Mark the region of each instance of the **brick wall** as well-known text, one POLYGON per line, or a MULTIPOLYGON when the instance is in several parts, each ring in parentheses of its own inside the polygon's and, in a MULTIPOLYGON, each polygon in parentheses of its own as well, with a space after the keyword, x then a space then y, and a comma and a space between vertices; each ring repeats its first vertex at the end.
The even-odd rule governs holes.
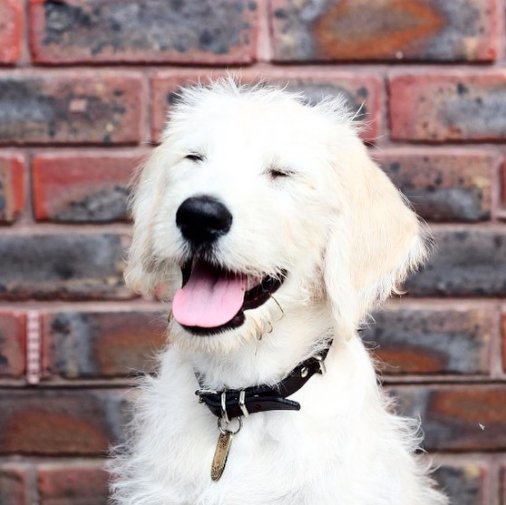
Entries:
POLYGON ((0 0, 0 349, 0 504, 105 504, 106 475, 100 467, 109 443, 120 440, 126 402, 124 392, 136 372, 152 367, 154 351, 162 344, 163 306, 136 299, 122 284, 122 260, 130 231, 126 207, 127 183, 133 170, 158 137, 178 86, 201 76, 218 75, 228 67, 244 68, 245 81, 257 75, 304 91, 311 100, 327 94, 344 93, 368 125, 363 136, 387 172, 433 228, 439 248, 426 269, 408 282, 409 295, 392 302, 363 335, 384 362, 384 383, 400 397, 400 410, 422 418, 426 437, 425 446, 442 466, 436 475, 459 505, 506 505, 506 0, 221 0, 0 0))

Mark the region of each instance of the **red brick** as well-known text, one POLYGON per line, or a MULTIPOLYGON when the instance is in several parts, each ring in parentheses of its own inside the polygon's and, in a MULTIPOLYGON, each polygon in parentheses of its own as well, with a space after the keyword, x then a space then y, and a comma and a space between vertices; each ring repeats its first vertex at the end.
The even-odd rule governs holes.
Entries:
POLYGON ((0 397, 0 454, 47 455, 101 455, 106 453, 110 443, 118 443, 122 429, 127 421, 126 412, 126 401, 121 391, 99 390, 46 390, 40 389, 36 391, 24 390, 0 390, 0 397))
POLYGON ((61 233, 57 234, 46 234, 24 235, 16 234, 0 236, 0 299, 52 299, 56 298, 69 299, 120 299, 132 297, 130 291, 125 288, 123 281, 123 260, 128 240, 125 236, 109 233, 102 234, 90 233, 61 233))
POLYGON ((68 504, 83 505, 106 505, 108 501, 108 475, 101 465, 94 463, 86 463, 76 462, 74 463, 50 463, 39 465, 38 470, 38 491, 41 505, 64 505, 68 504))
MULTIPOLYGON (((378 136, 381 124, 381 115, 380 111, 383 89, 381 79, 374 75, 337 71, 300 69, 296 70, 264 70, 260 72, 252 69, 240 72, 241 83, 253 83, 263 81, 285 86, 291 91, 301 92, 309 103, 314 103, 326 97, 344 96, 349 104, 351 109, 357 112, 357 119, 365 121, 366 125, 362 133, 363 139, 370 142, 374 141, 378 136)), ((154 141, 158 141, 167 117, 167 109, 177 101, 177 91, 182 86, 199 82, 206 83, 210 77, 215 78, 223 75, 223 72, 212 72, 208 70, 196 71, 162 72, 152 79, 152 137, 154 141)))
POLYGON ((506 314, 503 314, 502 319, 502 348, 503 364, 503 368, 506 372, 506 314))
POLYGON ((462 464, 444 464, 438 467, 434 474, 434 476, 440 487, 450 499, 450 503, 457 505, 486 505, 485 498, 488 494, 486 491, 489 481, 489 474, 490 470, 486 464, 479 462, 469 461, 462 464))
POLYGON ((1 465, 0 466, 0 504, 5 505, 29 505, 28 483, 29 477, 28 472, 28 468, 24 465, 17 463, 6 463, 1 465))
POLYGON ((272 15, 274 58, 278 61, 357 61, 370 60, 393 61, 403 60, 442 61, 489 61, 496 59, 498 14, 494 0, 383 0, 377 3, 366 0, 330 0, 326 2, 301 2, 297 0, 272 0, 272 15))
POLYGON ((506 71, 471 73, 465 72, 455 72, 440 74, 410 74, 395 76, 390 81, 390 115, 392 138, 396 140, 429 141, 434 142, 457 141, 493 141, 506 139, 506 124, 503 120, 506 110, 506 71))
POLYGON ((430 309, 396 308, 375 313, 374 320, 362 333, 363 340, 371 345, 383 371, 392 374, 483 374, 489 372, 491 329, 497 325, 497 317, 495 312, 480 308, 452 310, 442 309, 430 309))
POLYGON ((38 62, 55 64, 81 62, 155 62, 216 64, 249 63, 254 59, 256 35, 256 2, 247 0, 210 0, 195 2, 172 2, 169 6, 166 0, 153 0, 139 4, 138 0, 67 0, 61 1, 31 0, 31 11, 32 19, 31 36, 34 58, 38 62))
POLYGON ((83 71, 74 71, 65 74, 57 73, 18 74, 0 76, 0 144, 109 144, 116 143, 120 144, 137 143, 141 140, 143 97, 143 87, 141 78, 136 74, 128 72, 120 72, 99 74, 95 72, 83 71))
POLYGON ((124 376, 153 369, 155 352, 161 349, 166 341, 165 331, 167 324, 167 315, 159 312, 130 310, 113 312, 63 312, 44 314, 43 319, 43 367, 45 376, 60 376, 68 379, 79 378, 94 378, 124 376))
POLYGON ((432 450, 471 451, 488 450, 506 450, 506 432, 504 428, 506 421, 506 384, 488 385, 475 385, 443 386, 417 386, 397 387, 392 391, 399 400, 399 411, 403 414, 411 417, 420 418, 425 436, 423 447, 432 450))
POLYGON ((474 152, 455 150, 443 152, 426 149, 416 150, 410 148, 409 150, 401 149, 382 150, 373 154, 394 183, 408 198, 416 211, 422 218, 433 221, 453 221, 472 222, 490 219, 492 201, 492 188, 495 181, 496 170, 499 163, 497 156, 484 152, 474 152))
POLYGON ((53 154, 38 154, 32 161, 33 170, 32 174, 34 210, 36 220, 63 222, 94 222, 123 221, 128 219, 128 208, 129 183, 142 158, 138 153, 53 154))
POLYGON ((0 155, 0 223, 10 223, 14 222, 23 209, 25 196, 24 185, 24 158, 20 155, 0 155))
POLYGON ((434 230, 435 250, 422 270, 407 279, 406 288, 410 294, 420 296, 506 296, 506 282, 503 274, 506 270, 506 232, 501 228, 490 228, 460 227, 462 228, 434 230))
POLYGON ((501 180, 502 184, 502 203, 503 207, 506 207, 506 159, 502 167, 502 176, 501 180))
POLYGON ((22 314, 18 313, 0 312, 0 377, 15 378, 23 378, 25 371, 26 341, 25 337, 26 333, 26 317, 22 314))
POLYGON ((11 64, 16 62, 20 56, 23 33, 23 2, 20 0, 0 0, 0 64, 11 64))

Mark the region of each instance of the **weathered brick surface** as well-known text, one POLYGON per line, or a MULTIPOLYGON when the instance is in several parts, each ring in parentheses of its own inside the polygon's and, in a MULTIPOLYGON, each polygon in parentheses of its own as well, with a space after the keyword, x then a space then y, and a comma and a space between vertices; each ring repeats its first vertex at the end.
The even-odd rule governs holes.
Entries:
POLYGON ((0 144, 41 144, 54 143, 85 144, 138 143, 141 137, 143 90, 141 79, 133 73, 105 74, 99 76, 95 73, 81 72, 64 73, 49 73, 28 75, 24 74, 0 75, 0 144))
POLYGON ((32 175, 34 210, 36 220, 63 222, 103 222, 128 219, 128 206, 129 184, 136 168, 140 163, 142 156, 130 153, 109 154, 105 152, 93 154, 42 154, 35 156, 32 163, 33 169, 32 175))
POLYGON ((502 464, 501 475, 500 490, 501 496, 500 501, 501 499, 501 505, 506 505, 506 460, 503 465, 502 464))
POLYGON ((428 149, 421 150, 407 149, 380 150, 375 157, 397 187, 407 196, 417 213, 425 219, 435 221, 451 221, 474 222, 489 219, 491 214, 492 198, 492 188, 495 181, 495 174, 499 161, 497 156, 484 152, 453 151, 444 153, 434 152, 428 149))
POLYGON ((0 0, 0 64, 11 64, 17 61, 20 55, 23 33, 23 3, 19 0, 0 0))
POLYGON ((506 207, 506 159, 502 167, 502 175, 501 179, 502 185, 502 205, 505 209, 506 207))
POLYGON ((414 309, 389 309, 374 314, 374 321, 362 333, 362 339, 373 347, 375 356, 381 360, 381 367, 384 373, 399 374, 424 374, 437 373, 476 374, 487 373, 489 369, 489 361, 491 332, 496 324, 496 315, 492 312, 482 309, 449 310, 439 309, 426 310, 414 309))
POLYGON ((10 223, 14 222, 23 209, 25 196, 24 186, 25 182, 24 167, 24 158, 20 155, 4 155, 0 154, 0 223, 10 223))
POLYGON ((61 312, 43 315, 43 358, 44 376, 60 376, 66 378, 94 378, 129 375, 152 369, 155 362, 154 356, 163 346, 166 340, 165 329, 167 324, 166 317, 162 312, 142 311, 119 311, 115 312, 61 312))
POLYGON ((497 14, 493 0, 406 0, 385 0, 377 3, 366 0, 334 0, 324 1, 272 0, 272 21, 274 36, 274 58, 279 61, 400 60, 455 61, 486 61, 495 59, 497 50, 496 30, 497 26, 497 14))
POLYGON ((390 81, 390 108, 391 136, 397 140, 429 141, 433 142, 454 141, 490 141, 506 139, 506 124, 503 120, 506 110, 506 71, 502 71, 476 73, 458 72, 439 74, 410 74, 393 77, 390 81))
POLYGON ((409 294, 428 296, 502 296, 506 295, 506 237, 506 233, 501 228, 493 229, 486 229, 465 228, 457 230, 438 230, 434 232, 435 250, 428 262, 420 272, 410 277, 405 284, 409 294))
MULTIPOLYGON (((357 113, 357 119, 365 123, 361 138, 370 142, 376 140, 381 127, 381 106, 383 87, 381 80, 376 76, 369 74, 359 74, 347 72, 322 70, 318 71, 296 70, 268 70, 260 72, 252 70, 241 72, 241 81, 245 83, 268 82, 284 86, 290 91, 301 92, 309 103, 315 103, 326 97, 335 97, 339 95, 344 97, 352 110, 357 113)), ((177 92, 182 86, 199 82, 205 82, 209 75, 209 70, 160 73, 152 79, 152 122, 153 140, 158 141, 167 117, 167 111, 178 99, 177 92)), ((224 74, 214 72, 214 76, 218 77, 224 74)))
POLYGON ((33 391, 1 390, 0 395, 0 454, 53 455, 102 455, 107 451, 110 443, 117 443, 121 437, 121 429, 127 421, 127 406, 124 394, 120 391, 98 390, 75 391, 67 390, 40 390, 33 391))
POLYGON ((420 418, 425 436, 423 446, 430 450, 454 450, 461 451, 472 450, 506 450, 506 432, 504 428, 506 421, 506 384, 490 385, 484 385, 474 384, 472 387, 468 385, 450 386, 420 386, 398 387, 391 391, 399 400, 399 412, 412 417, 420 418))
POLYGON ((22 378, 25 371, 25 366, 26 344, 25 340, 26 328, 26 317, 21 313, 1 311, 0 314, 0 378, 4 377, 13 378, 22 378))
POLYGON ((38 466, 38 488, 40 505, 63 505, 67 504, 86 505, 106 505, 108 493, 108 475, 100 464, 92 463, 46 463, 38 466))
POLYGON ((440 487, 447 495, 450 499, 450 503, 457 505, 485 505, 485 488, 489 470, 485 465, 473 462, 469 462, 458 466, 452 465, 442 465, 435 471, 434 476, 440 487))
POLYGON ((122 278, 123 260, 126 242, 126 237, 114 234, 66 234, 60 233, 44 235, 4 235, 0 237, 0 299, 21 299, 34 298, 41 299, 60 298, 81 299, 104 298, 123 298, 131 296, 124 286, 122 278))
POLYGON ((502 315, 502 342, 503 368, 506 373, 506 313, 502 315))
MULTIPOLYGON (((422 218, 431 222, 437 246, 426 268, 407 281, 407 303, 390 303, 362 334, 380 359, 385 380, 400 391, 405 413, 420 414, 428 450, 446 452, 434 458, 445 465, 435 474, 457 505, 506 505, 506 475, 502 475, 502 504, 498 496, 499 469, 506 473, 506 219, 506 54, 504 43, 505 0, 0 0, 0 379, 0 505, 106 504, 105 473, 99 468, 109 443, 119 441, 126 414, 119 387, 140 371, 153 371, 156 351, 164 345, 167 306, 142 303, 123 285, 122 272, 128 241, 127 184, 146 142, 157 142, 180 85, 226 75, 229 64, 245 84, 265 80, 303 93, 309 103, 342 94, 365 126, 361 135, 387 174, 406 195, 422 218), (32 337, 40 320, 40 353, 32 340, 30 364, 41 364, 39 385, 25 385, 27 312, 35 309, 41 318, 29 318, 32 337)), ((37 381, 35 366, 27 378, 37 381)))
POLYGON ((257 6, 255 0, 218 0, 194 2, 155 0, 140 1, 134 0, 65 0, 61 1, 43 0, 31 0, 31 13, 33 20, 31 34, 35 58, 38 62, 51 63, 86 62, 157 62, 223 64, 252 62, 254 55, 256 35, 256 18, 257 6))
POLYGON ((0 465, 0 504, 5 505, 29 505, 28 478, 28 471, 25 465, 16 463, 6 463, 0 465))

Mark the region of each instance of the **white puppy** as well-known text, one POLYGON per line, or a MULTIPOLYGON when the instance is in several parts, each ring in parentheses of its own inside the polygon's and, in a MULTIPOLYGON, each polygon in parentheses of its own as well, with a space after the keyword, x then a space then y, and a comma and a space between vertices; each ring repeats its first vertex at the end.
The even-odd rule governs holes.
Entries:
POLYGON ((133 206, 135 225, 126 278, 132 288, 146 295, 162 289, 172 302, 169 348, 163 353, 157 377, 145 378, 126 451, 113 462, 115 500, 122 505, 441 505, 448 501, 433 488, 425 467, 414 454, 418 441, 412 423, 389 412, 388 401, 378 387, 372 361, 355 330, 375 305, 387 297, 406 274, 425 258, 421 224, 383 172, 371 160, 342 101, 327 101, 315 106, 304 105, 300 97, 272 87, 242 88, 229 79, 211 85, 186 89, 171 114, 161 145, 153 152, 141 175, 133 206))

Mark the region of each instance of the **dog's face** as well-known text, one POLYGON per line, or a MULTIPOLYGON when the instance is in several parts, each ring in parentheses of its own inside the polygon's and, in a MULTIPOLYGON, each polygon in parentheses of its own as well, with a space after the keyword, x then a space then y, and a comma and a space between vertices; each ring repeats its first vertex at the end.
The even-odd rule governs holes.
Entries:
POLYGON ((230 349, 246 339, 259 337, 275 325, 280 313, 298 310, 309 304, 326 304, 333 312, 338 331, 350 333, 375 300, 390 292, 398 278, 421 257, 423 248, 418 237, 419 223, 388 180, 370 160, 342 104, 336 103, 310 107, 282 91, 270 89, 240 90, 231 82, 187 91, 173 113, 161 145, 155 151, 142 173, 134 204, 135 229, 126 279, 133 288, 145 293, 162 290, 172 302, 172 335, 179 341, 210 349, 230 349))

